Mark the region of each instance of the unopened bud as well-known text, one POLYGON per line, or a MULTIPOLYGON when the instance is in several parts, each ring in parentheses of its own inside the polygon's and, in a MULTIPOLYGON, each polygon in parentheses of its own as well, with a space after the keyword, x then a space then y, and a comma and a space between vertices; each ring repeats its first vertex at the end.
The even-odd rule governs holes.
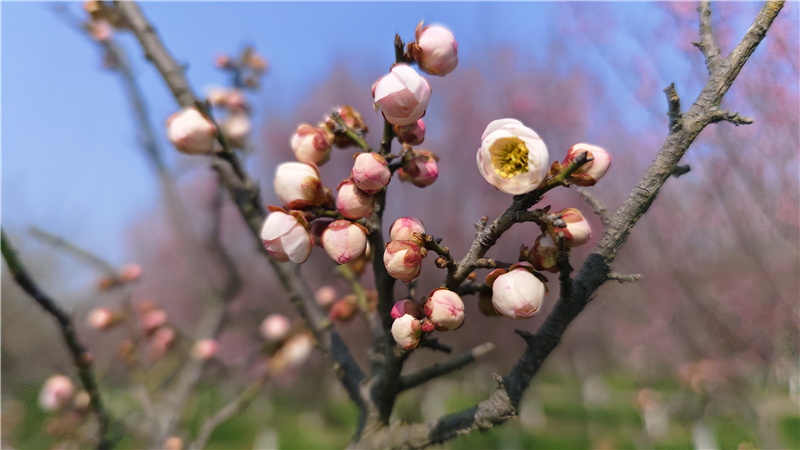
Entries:
POLYGON ((298 161, 306 163, 313 163, 319 165, 323 165, 329 160, 332 143, 332 135, 326 128, 316 128, 308 124, 301 124, 292 136, 290 142, 291 147, 298 161))
POLYGON ((477 275, 476 272, 473 271, 466 277, 465 282, 467 283, 471 283, 475 281, 477 275))
POLYGON ((412 300, 408 299, 404 299, 397 302, 393 307, 391 311, 391 315, 393 319, 398 319, 404 315, 408 314, 418 319, 420 319, 424 316, 421 307, 417 303, 412 300))
POLYGON ((438 179, 438 158, 430 152, 426 150, 416 150, 414 157, 404 161, 403 165, 398 171, 398 176, 402 182, 411 182, 415 187, 423 188, 432 184, 438 179))
POLYGON ((593 159, 579 168, 568 178, 570 183, 580 186, 593 186, 606 174, 610 166, 611 157, 603 148, 592 145, 583 143, 579 143, 572 146, 562 164, 563 166, 567 166, 578 156, 584 152, 588 152, 588 156, 593 159))
POLYGON ((425 317, 421 320, 421 327, 423 332, 429 333, 434 331, 435 329, 435 325, 429 318, 425 317))
POLYGON ((217 139, 217 128, 207 117, 202 114, 195 108, 189 107, 169 117, 166 122, 168 138, 179 151, 189 154, 206 154, 221 150, 221 146, 217 139))
POLYGON ((401 217, 393 222, 389 231, 391 241, 402 241, 406 240, 421 243, 415 234, 425 234, 425 229, 421 220, 414 217, 401 217))
POLYGON ((552 238, 548 234, 544 233, 538 237, 528 253, 528 257, 527 261, 531 263, 537 270, 555 273, 559 272, 557 259, 558 249, 552 238))
POLYGON ((359 224, 345 220, 337 220, 330 224, 326 230, 322 233, 322 244, 325 250, 331 258, 339 264, 344 264, 359 256, 364 252, 367 242, 367 232, 366 228, 359 224))
POLYGON ((251 122, 248 114, 242 111, 237 111, 237 112, 230 114, 221 125, 223 133, 233 147, 240 148, 245 148, 247 144, 251 129, 251 122))
MULTIPOLYGON (((345 124, 352 129, 363 136, 368 132, 368 128, 365 123, 362 116, 350 106, 345 105, 336 110, 342 118, 345 124)), ((344 149, 349 147, 356 146, 355 142, 345 134, 341 133, 334 135, 333 142, 334 146, 344 149)), ((325 125, 331 133, 339 129, 338 124, 329 116, 326 120, 325 125)))
POLYGON ((277 165, 274 181, 274 185, 277 196, 287 209, 296 210, 312 207, 332 205, 333 201, 332 194, 321 183, 319 170, 316 165, 298 162, 288 162, 277 165))
POLYGON ((419 275, 421 268, 422 259, 427 256, 427 250, 415 242, 411 241, 393 241, 387 244, 384 254, 383 261, 389 275, 396 279, 400 279, 407 282, 411 281, 419 275))
POLYGON ((318 305, 324 308, 326 308, 332 304, 336 299, 336 292, 334 287, 327 285, 323 286, 316 290, 315 295, 315 300, 318 305))
POLYGON ((422 330, 420 321, 409 314, 406 314, 394 320, 391 329, 392 335, 397 344, 407 350, 415 348, 419 342, 422 330))
POLYGON ((563 228, 554 228, 553 237, 560 232, 564 232, 564 246, 571 248, 580 246, 588 242, 591 236, 591 230, 588 223, 579 210, 571 207, 552 214, 556 216, 560 215, 565 225, 563 228))
POLYGON ((94 329, 103 330, 107 330, 120 321, 121 317, 109 309, 104 307, 99 307, 91 310, 87 316, 87 324, 94 329))
POLYGON ((522 262, 511 266, 508 270, 504 269, 496 269, 487 276, 485 283, 493 289, 492 302, 494 308, 498 313, 510 318, 519 319, 529 318, 538 313, 541 309, 547 289, 543 282, 532 273, 533 267, 528 262, 522 262))
POLYGON ((454 330, 463 325, 464 319, 464 306, 463 302, 458 294, 445 288, 438 288, 430 293, 424 307, 425 314, 434 324, 437 331, 449 331, 454 330))
POLYGON ((407 53, 417 61, 420 70, 431 75, 444 76, 454 71, 458 63, 458 45, 452 33, 444 27, 435 25, 423 27, 423 22, 420 22, 415 32, 416 42, 410 43, 407 47, 407 53))
POLYGON ((337 189, 338 193, 336 203, 337 209, 346 219, 356 220, 364 217, 368 218, 372 216, 374 209, 373 195, 361 190, 349 179, 342 182, 337 189))
POLYGON ((193 359, 200 360, 207 360, 212 358, 216 354, 218 347, 218 343, 213 339, 202 339, 194 344, 191 350, 191 355, 193 359))
POLYGON ((358 308, 357 300, 354 295, 350 294, 333 303, 328 313, 331 320, 337 321, 347 321, 353 317, 358 308))
POLYGON ((391 174, 386 161, 381 155, 372 152, 370 153, 361 153, 356 156, 351 175, 358 188, 367 193, 375 194, 384 188, 391 180, 391 174))
POLYGON ((287 317, 281 314, 269 314, 262 322, 259 329, 261 334, 266 340, 275 341, 283 339, 287 334, 291 327, 291 322, 287 317))
POLYGON ((444 257, 440 256, 435 260, 435 264, 437 268, 442 269, 446 267, 447 265, 447 261, 444 257))
POLYGON ((232 61, 230 57, 227 55, 222 54, 215 57, 215 65, 217 68, 224 69, 228 69, 233 67, 232 61))
POLYGON ((377 81, 373 86, 372 92, 375 110, 380 109, 386 121, 394 125, 407 125, 415 122, 424 116, 430 100, 431 90, 429 83, 407 64, 394 64, 391 69, 390 73, 377 81))
POLYGON ((119 270, 119 277, 121 281, 126 282, 131 282, 139 279, 143 271, 142 267, 138 264, 133 263, 122 266, 119 270))
POLYGON ((425 123, 421 118, 412 124, 399 126, 395 125, 394 130, 400 143, 414 146, 422 144, 424 141, 426 129, 425 123))
POLYGON ((76 409, 81 410, 86 410, 91 402, 91 398, 87 391, 81 389, 75 396, 73 401, 73 405, 76 409))
POLYGON ((144 332, 149 334, 160 327, 166 323, 167 317, 166 313, 162 310, 158 309, 154 309, 156 310, 149 311, 145 313, 140 316, 140 324, 144 332))
POLYGON ((176 334, 175 330, 169 327, 162 327, 155 332, 152 339, 151 350, 153 357, 158 358, 164 356, 169 349, 174 343, 176 338, 176 334))
POLYGON ((164 444, 164 450, 183 450, 183 443, 181 438, 176 436, 172 436, 167 439, 164 444))
POLYGON ((67 404, 74 394, 75 388, 70 378, 63 375, 54 375, 46 380, 40 392, 39 399, 39 403, 42 409, 46 411, 54 411, 59 409, 67 404))

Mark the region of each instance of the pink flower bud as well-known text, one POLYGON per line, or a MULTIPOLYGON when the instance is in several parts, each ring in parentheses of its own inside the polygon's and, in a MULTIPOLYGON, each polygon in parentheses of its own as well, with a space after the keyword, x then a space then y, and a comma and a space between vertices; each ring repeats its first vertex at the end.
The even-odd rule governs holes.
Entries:
POLYGON ((423 318, 423 314, 422 310, 418 304, 412 300, 408 299, 404 299, 397 302, 393 307, 391 311, 391 315, 393 319, 397 319, 407 314, 419 319, 423 318))
POLYGON ((422 331, 420 321, 414 317, 408 314, 407 314, 395 319, 392 325, 391 330, 392 335, 397 344, 407 350, 413 349, 418 345, 422 331))
POLYGON ((424 306, 425 315, 433 322, 436 330, 441 331, 449 331, 454 330, 463 325, 464 319, 464 304, 459 295, 445 288, 438 288, 430 293, 429 297, 424 306))
POLYGON ((360 225, 346 220, 337 220, 330 224, 326 230, 322 233, 322 243, 323 247, 330 257, 339 264, 344 264, 363 253, 367 243, 367 229, 360 225))
POLYGON ((486 284, 493 288, 492 303, 495 309, 499 314, 516 319, 524 319, 532 317, 540 311, 547 290, 543 282, 531 273, 532 267, 529 263, 523 262, 511 266, 509 271, 498 269, 490 273, 486 279, 486 284))
POLYGON ((373 194, 378 192, 391 181, 391 173, 388 168, 388 164, 382 156, 373 152, 371 153, 361 153, 356 156, 354 165, 351 173, 354 181, 358 188, 367 193, 373 194))
POLYGON ((281 202, 289 209, 299 209, 322 206, 332 204, 332 194, 322 185, 318 168, 312 164, 296 162, 281 163, 276 169, 274 184, 277 195, 281 202))
POLYGON ((328 313, 329 317, 332 321, 347 321, 353 317, 358 309, 358 304, 355 295, 350 294, 333 303, 328 313))
POLYGON ((373 195, 366 193, 358 188, 351 180, 345 180, 337 188, 338 193, 336 203, 337 209, 342 215, 348 219, 355 220, 365 217, 369 218, 373 214, 374 208, 373 195))
POLYGON ((247 112, 249 109, 249 105, 246 97, 241 89, 233 89, 229 90, 227 96, 225 100, 225 105, 233 114, 247 112))
POLYGON ((137 264, 126 264, 119 269, 119 277, 121 281, 126 282, 131 282, 137 280, 141 275, 143 270, 141 266, 137 264))
POLYGON ((230 94, 230 90, 222 87, 215 86, 208 88, 206 98, 209 104, 215 107, 224 106, 226 105, 228 97, 230 94))
POLYGON ((568 153, 562 164, 564 166, 568 165, 578 156, 584 152, 588 152, 588 156, 593 157, 592 161, 581 166, 569 179, 570 183, 580 186, 593 186, 606 174, 610 166, 611 157, 603 148, 592 145, 583 143, 579 143, 572 146, 568 151, 568 153))
POLYGON ((231 59, 228 55, 222 54, 221 54, 215 57, 215 64, 217 68, 224 69, 229 68, 233 66, 231 59))
POLYGON ((549 235, 545 233, 538 237, 529 252, 527 261, 533 265, 536 270, 543 271, 547 271, 553 273, 558 273, 559 269, 557 261, 557 257, 558 249, 555 243, 549 235))
POLYGON ((245 148, 251 131, 251 122, 248 114, 242 111, 237 111, 237 112, 230 114, 221 125, 223 133, 231 145, 237 148, 245 148))
POLYGON ((191 355, 193 359, 200 360, 206 360, 210 359, 214 356, 217 351, 218 347, 218 343, 213 339, 202 339, 194 344, 191 350, 191 355))
POLYGON ((89 23, 89 28, 92 36, 95 40, 100 41, 104 41, 110 39, 113 35, 113 29, 107 20, 94 20, 89 23))
POLYGON ((157 330, 153 336, 151 346, 151 352, 154 357, 158 358, 164 355, 167 351, 174 343, 176 337, 176 333, 171 327, 162 327, 157 330))
POLYGON ((221 150, 221 146, 217 140, 217 128, 209 119, 201 114, 197 109, 193 108, 185 108, 180 112, 174 114, 168 118, 166 124, 168 129, 167 134, 169 139, 179 151, 189 154, 206 154, 221 150))
POLYGON ((546 146, 538 135, 531 129, 523 125, 520 121, 513 119, 500 119, 490 123, 483 133, 481 146, 477 153, 477 165, 482 176, 497 189, 503 192, 516 195, 525 193, 535 189, 545 181, 549 167, 549 157, 546 146))
POLYGON ((406 64, 395 64, 389 74, 379 79, 373 87, 374 108, 381 110, 386 121, 394 125, 407 125, 415 122, 424 116, 430 99, 431 89, 427 81, 412 68, 406 64))
POLYGON ((400 126, 395 125, 394 130, 400 143, 414 146, 422 144, 424 141, 426 128, 423 120, 421 118, 412 124, 400 126))
POLYGON ((322 307, 326 308, 332 304, 336 299, 336 292, 334 288, 329 285, 324 286, 316 290, 315 295, 315 299, 317 304, 322 307))
POLYGON ((567 208, 553 214, 561 217, 566 224, 566 228, 554 228, 553 236, 557 236, 559 232, 564 232, 564 246, 570 248, 581 246, 587 242, 591 236, 591 230, 588 222, 582 215, 580 211, 574 208, 567 208))
POLYGON ((400 279, 408 283, 419 275, 421 268, 422 259, 427 256, 427 249, 412 241, 397 241, 393 240, 387 244, 384 254, 383 261, 389 275, 396 279, 400 279))
POLYGON ((119 321, 119 317, 109 309, 104 307, 99 307, 91 310, 87 316, 87 324, 92 328, 101 330, 105 330, 110 328, 119 321))
POLYGON ((183 442, 181 438, 176 436, 172 436, 167 439, 164 444, 164 450, 183 450, 183 442))
POLYGON ((444 27, 434 25, 422 28, 423 22, 420 22, 415 32, 416 42, 408 45, 408 52, 417 62, 421 70, 427 74, 439 76, 444 76, 454 71, 458 63, 458 45, 452 33, 444 27))
POLYGON ((261 231, 261 236, 264 246, 271 256, 281 262, 291 261, 297 263, 304 263, 309 255, 314 243, 313 238, 307 228, 308 224, 301 214, 295 211, 288 213, 278 208, 270 207, 271 212, 267 217, 261 231))
POLYGON ((425 317, 421 319, 422 331, 428 333, 433 332, 435 329, 435 325, 429 318, 425 317))
POLYGON ((293 337, 286 342, 276 355, 276 357, 280 357, 286 365, 286 367, 295 367, 305 362, 310 355, 314 345, 312 338, 307 333, 303 333, 293 337))
POLYGON ((260 73, 266 72, 269 66, 268 61, 262 56, 256 53, 252 53, 247 60, 247 63, 251 68, 260 73))
POLYGON ((154 331, 165 324, 167 320, 167 314, 162 310, 158 309, 154 309, 143 313, 140 317, 140 324, 142 328, 145 333, 150 333, 154 331))
POLYGON ((287 317, 281 314, 269 314, 262 322, 259 329, 261 336, 265 338, 266 340, 275 341, 282 339, 287 335, 291 327, 291 322, 287 317))
POLYGON ((391 241, 413 241, 419 243, 418 238, 414 237, 414 233, 421 234, 425 234, 425 229, 422 221, 414 217, 401 217, 392 223, 389 232, 391 241))
MULTIPOLYGON (((368 128, 364 121, 362 116, 350 106, 346 105, 338 108, 337 111, 347 126, 364 135, 368 132, 368 128)), ((334 146, 342 149, 354 146, 357 146, 355 142, 345 134, 340 134, 338 135, 334 135, 333 142, 334 146)), ((325 125, 331 134, 332 133, 339 128, 334 120, 329 115, 326 119, 325 125)))
POLYGON ((75 392, 75 388, 70 378, 63 375, 54 375, 46 380, 40 392, 39 399, 39 403, 42 409, 46 411, 55 411, 65 406, 69 401, 75 392))
POLYGON ((332 146, 332 137, 326 129, 315 128, 308 124, 301 124, 291 138, 291 147, 298 161, 306 163, 313 163, 319 165, 326 163, 329 159, 332 146))
POLYGON ((426 150, 417 150, 415 156, 404 162, 402 167, 398 171, 398 176, 402 182, 409 182, 420 188, 426 187, 434 183, 438 177, 438 158, 430 152, 426 150))

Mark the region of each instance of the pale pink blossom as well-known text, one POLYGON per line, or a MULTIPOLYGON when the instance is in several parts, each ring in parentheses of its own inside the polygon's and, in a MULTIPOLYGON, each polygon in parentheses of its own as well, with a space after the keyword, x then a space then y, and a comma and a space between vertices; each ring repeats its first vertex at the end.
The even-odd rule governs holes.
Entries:
POLYGON ((356 220, 364 217, 368 218, 372 216, 374 209, 373 195, 365 192, 358 188, 355 183, 349 180, 345 180, 338 186, 336 203, 337 209, 346 219, 356 220))
POLYGON ((407 64, 395 64, 392 68, 390 73, 377 81, 373 87, 374 108, 381 110, 386 121, 394 125, 407 125, 415 122, 424 116, 430 99, 431 88, 427 81, 407 64))
POLYGON ((395 319, 391 328, 391 332, 394 339, 397 344, 407 350, 415 348, 418 344, 421 336, 422 330, 420 321, 414 317, 408 314, 407 314, 395 319))
POLYGON ((288 213, 278 208, 270 207, 271 211, 261 229, 261 238, 266 249, 272 257, 281 262, 291 261, 297 263, 302 263, 306 261, 314 244, 314 239, 308 229, 308 224, 301 214, 295 211, 288 213))
POLYGON ((444 76, 454 71, 458 63, 458 45, 452 33, 444 27, 435 25, 431 26, 422 27, 423 23, 421 21, 415 32, 416 42, 408 46, 409 52, 417 62, 422 71, 431 75, 444 76))
POLYGON ((172 115, 167 120, 166 124, 168 129, 167 134, 168 138, 179 151, 189 154, 207 154, 222 149, 217 139, 217 128, 210 120, 199 112, 196 108, 190 107, 172 115))
POLYGON ((423 316, 423 311, 419 304, 409 299, 404 299, 396 302, 391 311, 391 317, 394 319, 398 319, 404 315, 408 314, 420 320, 423 316))
POLYGON ((395 125, 394 130, 400 143, 414 146, 422 144, 424 141, 426 129, 425 123, 421 118, 415 122, 408 125, 399 126, 395 125))
POLYGON ((274 184, 277 196, 287 209, 301 209, 326 205, 332 203, 332 194, 322 185, 318 168, 313 164, 297 162, 281 163, 276 169, 274 184))
POLYGON ((322 307, 325 308, 331 305, 336 299, 336 291, 334 287, 329 285, 325 285, 316 290, 315 295, 315 299, 317 304, 322 307))
POLYGON ((152 332, 166 323, 167 319, 167 314, 162 310, 158 309, 154 309, 143 313, 140 317, 140 323, 143 330, 147 333, 152 332))
POLYGON ((39 404, 44 411, 54 411, 62 408, 69 402, 75 391, 74 385, 70 378, 63 375, 53 375, 46 380, 40 392, 39 399, 39 404))
POLYGON ((306 163, 313 163, 321 166, 329 160, 332 146, 332 134, 325 129, 321 128, 316 128, 308 124, 301 124, 292 136, 290 142, 291 147, 298 161, 306 163))
POLYGON ((425 150, 415 150, 415 156, 404 162, 403 166, 398 171, 398 177, 403 182, 409 182, 418 187, 423 188, 432 184, 438 179, 438 158, 429 151, 425 150))
POLYGON ((291 327, 291 322, 287 317, 281 314, 269 314, 262 322, 259 329, 262 337, 268 340, 279 340, 285 338, 291 327))
POLYGON ((113 35, 113 29, 109 22, 105 20, 95 20, 90 22, 89 27, 91 32, 91 36, 98 41, 104 41, 110 39, 113 35))
POLYGON ((283 345, 276 355, 276 358, 282 359, 287 368, 295 367, 305 362, 310 355, 314 345, 312 338, 307 333, 303 333, 293 337, 283 345))
POLYGON ((419 243, 419 239, 413 235, 414 233, 421 234, 425 233, 424 225, 420 219, 413 217, 401 217, 393 222, 389 230, 390 240, 395 241, 403 241, 407 240, 419 243))
POLYGON ((349 294, 338 300, 335 301, 328 312, 329 318, 333 321, 345 321, 349 320, 354 316, 358 309, 358 303, 355 295, 349 294))
POLYGON ((482 176, 491 184, 500 191, 511 194, 522 194, 535 189, 545 181, 549 167, 549 158, 546 146, 539 136, 531 129, 523 125, 520 121, 513 119, 500 119, 490 123, 483 133, 481 146, 478 150, 476 157, 478 168, 482 176))
POLYGON ((436 330, 441 331, 449 331, 454 330, 463 325, 464 319, 464 303, 458 294, 445 288, 439 288, 431 292, 424 306, 425 315, 433 322, 436 330))
POLYGON ((592 186, 606 174, 610 166, 611 158, 609 154, 601 147, 583 143, 579 143, 572 146, 568 151, 568 153, 562 164, 563 166, 567 166, 578 156, 584 152, 588 152, 588 154, 593 160, 583 165, 574 173, 569 178, 570 183, 581 186, 592 186))
POLYGON ((504 269, 498 269, 490 273, 486 279, 486 284, 492 288, 492 303, 495 309, 499 314, 516 319, 524 319, 529 318, 538 313, 541 309, 547 289, 543 282, 531 273, 532 267, 529 263, 523 262, 511 266, 508 271, 504 269))
POLYGON ((422 260, 427 254, 427 250, 415 242, 411 241, 398 241, 394 240, 386 245, 383 261, 389 275, 394 278, 409 282, 418 276, 420 272, 422 260))
POLYGON ((382 156, 373 152, 369 153, 361 153, 357 155, 351 173, 352 179, 358 188, 367 193, 373 194, 378 192, 391 181, 391 174, 386 161, 382 156))
POLYGON ((119 270, 119 277, 121 281, 125 282, 129 282, 137 280, 141 275, 143 271, 142 267, 139 264, 131 263, 122 266, 119 270))
POLYGON ((580 246, 587 243, 591 236, 591 230, 588 222, 582 215, 580 211, 574 208, 568 208, 552 214, 556 216, 561 216, 562 220, 566 223, 566 227, 562 228, 554 228, 553 232, 553 236, 557 236, 559 232, 563 232, 564 236, 564 246, 570 248, 580 246))
POLYGON ((359 256, 364 252, 367 242, 367 230, 361 225, 345 220, 336 220, 329 225, 322 235, 322 243, 323 247, 330 257, 339 264, 344 264, 359 256))
POLYGON ((183 450, 183 442, 181 438, 176 436, 172 436, 165 440, 164 446, 164 450, 183 450))
POLYGON ((87 316, 87 324, 92 328, 103 330, 108 329, 118 321, 117 315, 109 309, 104 307, 99 307, 91 310, 87 316))
POLYGON ((221 125, 223 133, 231 145, 238 148, 243 148, 246 146, 251 130, 251 121, 249 115, 242 111, 238 111, 230 114, 221 125))
POLYGON ((200 360, 207 360, 212 358, 216 353, 218 349, 218 344, 216 340, 212 339, 202 339, 194 344, 191 350, 191 355, 193 359, 200 360))
POLYGON ((174 329, 167 327, 162 327, 155 332, 152 339, 151 350, 153 356, 157 358, 163 356, 174 343, 177 335, 174 329))

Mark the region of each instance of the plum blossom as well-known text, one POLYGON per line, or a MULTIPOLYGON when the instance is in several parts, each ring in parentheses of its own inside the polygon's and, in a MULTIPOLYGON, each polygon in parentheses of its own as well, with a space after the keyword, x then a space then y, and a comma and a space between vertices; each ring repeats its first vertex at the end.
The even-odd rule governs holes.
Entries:
POLYGON ((407 46, 408 52, 417 62, 421 71, 431 75, 440 76, 444 76, 454 71, 458 63, 458 44, 453 34, 444 27, 436 25, 423 27, 421 21, 417 27, 415 35, 416 39, 416 43, 411 43, 407 46))
POLYGON ((261 231, 261 238, 266 249, 272 257, 282 262, 291 261, 297 263, 302 263, 306 261, 314 244, 314 238, 308 230, 308 224, 301 214, 296 211, 287 212, 279 208, 270 207, 271 212, 267 217, 261 231))
POLYGON ((206 154, 221 150, 221 146, 217 140, 217 136, 218 132, 216 126, 205 116, 199 112, 196 108, 190 107, 172 115, 167 120, 167 135, 169 139, 178 150, 184 153, 191 154, 206 154))
POLYGON ((387 244, 384 254, 383 261, 389 275, 396 279, 400 279, 406 282, 411 281, 419 275, 421 268, 422 259, 427 256, 427 250, 415 242, 409 240, 393 241, 387 244))
POLYGON ((395 64, 392 68, 390 73, 376 82, 372 90, 375 108, 381 110, 386 121, 394 125, 402 126, 412 124, 424 116, 430 99, 431 89, 429 83, 407 64, 395 64))
POLYGON ((323 247, 330 257, 339 264, 344 264, 359 256, 364 252, 367 242, 367 230, 362 225, 345 220, 338 220, 331 223, 322 235, 322 243, 323 247))
POLYGON ((319 165, 325 164, 329 159, 332 146, 333 135, 327 129, 323 128, 316 128, 308 124, 301 124, 292 136, 290 141, 291 147, 298 161, 306 163, 313 163, 319 165))
POLYGON ((532 273, 533 266, 526 262, 511 265, 508 271, 504 269, 497 269, 489 274, 486 279, 486 284, 492 288, 492 303, 495 309, 499 314, 516 319, 524 319, 532 317, 540 311, 547 289, 543 282, 532 273))
POLYGON ((570 164, 577 156, 584 152, 588 152, 588 154, 593 160, 583 165, 575 172, 569 178, 570 183, 580 186, 593 186, 606 174, 610 166, 611 158, 609 154, 601 147, 583 143, 579 143, 574 145, 569 149, 566 157, 562 163, 563 166, 570 164))
POLYGON ((392 325, 391 330, 392 335, 397 344, 407 350, 415 348, 418 344, 421 336, 422 330, 420 321, 411 315, 407 314, 395 319, 392 325))
POLYGON ((489 123, 482 136, 482 142, 476 156, 478 168, 482 176, 497 189, 503 192, 516 195, 528 192, 536 188, 545 181, 549 167, 549 158, 546 146, 538 135, 530 128, 524 126, 520 121, 513 119, 500 119, 489 123))
POLYGON ((458 294, 445 288, 439 288, 431 292, 424 306, 425 315, 433 322, 436 330, 441 331, 449 331, 454 330, 463 325, 464 319, 464 303, 458 294))
POLYGON ((378 192, 391 181, 391 174, 386 161, 382 156, 376 153, 360 153, 355 157, 355 161, 351 173, 351 177, 358 188, 367 193, 373 194, 378 192))

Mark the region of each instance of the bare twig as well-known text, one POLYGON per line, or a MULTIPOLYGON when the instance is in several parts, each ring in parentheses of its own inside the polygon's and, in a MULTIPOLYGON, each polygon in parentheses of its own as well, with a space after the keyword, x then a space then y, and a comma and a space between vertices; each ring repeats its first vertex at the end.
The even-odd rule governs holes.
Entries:
POLYGON ((688 165, 677 165, 673 170, 671 174, 672 177, 678 178, 690 172, 692 168, 688 165))
POLYGON ((631 274, 625 275, 616 273, 612 271, 607 276, 609 280, 614 280, 620 283, 631 282, 636 282, 642 278, 642 274, 631 274))
POLYGON ((662 91, 666 94, 668 103, 668 110, 667 114, 669 118, 668 126, 671 133, 675 128, 675 131, 683 126, 683 117, 681 108, 680 99, 675 88, 674 83, 672 83, 662 91))
POLYGON ((702 39, 691 43, 702 52, 705 58, 705 63, 710 75, 719 63, 720 50, 715 43, 713 36, 711 22, 710 0, 703 0, 697 10, 700 14, 699 36, 702 39))
POLYGON ((580 196, 591 206, 595 214, 599 217, 601 222, 604 228, 610 224, 611 218, 609 213, 598 199, 595 198, 587 189, 583 188, 579 188, 577 191, 580 196))
POLYGON ((725 110, 716 110, 711 112, 707 115, 707 119, 709 123, 717 123, 722 121, 726 121, 735 125, 735 126, 752 124, 755 121, 751 118, 742 116, 737 113, 732 112, 725 110))
POLYGON ((494 344, 487 342, 476 347, 462 355, 447 362, 443 363, 437 363, 418 372, 400 377, 400 391, 411 389, 433 379, 447 374, 460 369, 495 349, 494 344))
POLYGON ((110 418, 104 407, 92 366, 90 356, 78 339, 73 322, 69 314, 65 311, 40 289, 20 260, 5 234, 4 230, 0 230, 0 243, 4 260, 16 283, 38 304, 57 321, 64 341, 72 356, 73 362, 77 369, 79 377, 90 398, 90 408, 94 411, 98 421, 98 439, 97 448, 101 450, 111 449, 112 444, 109 434, 110 418))
POLYGON ((491 269, 503 268, 506 269, 512 265, 512 263, 508 263, 495 260, 491 258, 480 258, 475 262, 476 268, 491 269))
POLYGON ((117 268, 90 252, 60 237, 47 232, 37 227, 31 226, 28 232, 35 238, 54 247, 61 249, 71 254, 84 263, 104 273, 113 279, 117 280, 119 276, 117 268))

